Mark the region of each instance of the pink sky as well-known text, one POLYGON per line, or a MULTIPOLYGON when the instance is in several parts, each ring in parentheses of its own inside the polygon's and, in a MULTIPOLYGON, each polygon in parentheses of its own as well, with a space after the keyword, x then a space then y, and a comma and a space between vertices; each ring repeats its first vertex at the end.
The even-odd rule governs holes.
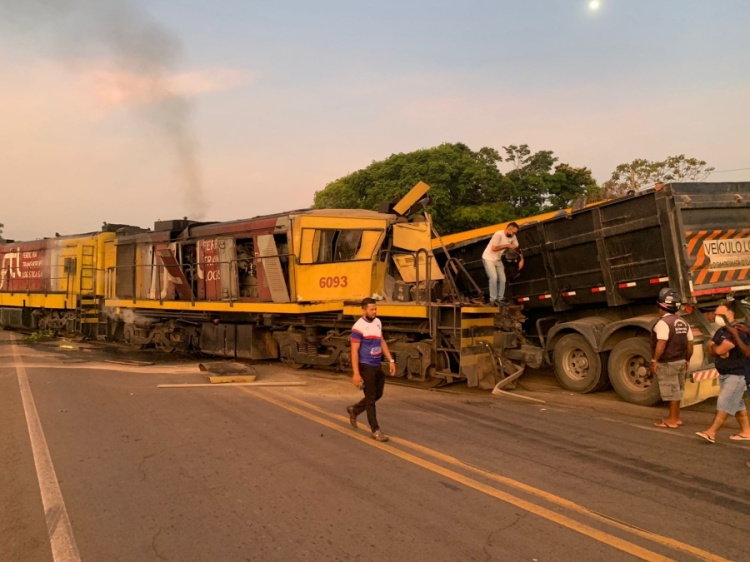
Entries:
MULTIPOLYGON (((278 53, 265 39, 268 52, 231 50, 231 35, 228 31, 198 55, 195 48, 179 70, 157 76, 114 66, 101 57, 53 57, 29 43, 0 51, 0 146, 0 188, 3 194, 0 218, 6 237, 20 240, 98 230, 103 221, 151 226, 155 220, 202 214, 206 220, 227 220, 308 207, 315 193, 329 182, 395 153, 430 147, 445 142, 464 142, 473 149, 526 143, 534 150, 552 150, 564 163, 589 167, 600 182, 607 179, 616 165, 638 158, 657 160, 680 153, 705 159, 719 171, 750 167, 749 115, 750 83, 726 58, 717 59, 713 74, 704 78, 674 51, 672 64, 633 60, 622 74, 608 70, 620 55, 615 51, 593 71, 554 79, 560 67, 545 59, 508 73, 492 72, 492 51, 479 64, 415 64, 416 52, 406 67, 393 62, 384 69, 355 57, 334 67, 309 68, 303 43, 292 53, 278 53), (185 180, 172 149, 149 121, 149 112, 170 93, 177 93, 192 101, 191 134, 196 146, 196 172, 203 185, 202 197, 186 197, 185 180), (223 58, 212 51, 221 48, 223 39, 228 47, 223 58)), ((750 180, 750 170, 713 174, 711 181, 750 180)), ((347 54, 339 45, 327 45, 340 57, 347 54)), ((513 65, 512 52, 497 59, 513 65)), ((541 53, 550 60, 556 45, 541 53)), ((713 59, 707 58, 701 64, 711 66, 713 59)))

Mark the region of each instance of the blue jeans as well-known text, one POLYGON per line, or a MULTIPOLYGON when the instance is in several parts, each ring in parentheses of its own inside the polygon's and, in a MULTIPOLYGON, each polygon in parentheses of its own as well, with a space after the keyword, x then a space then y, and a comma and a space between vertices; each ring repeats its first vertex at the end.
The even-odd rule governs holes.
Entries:
POLYGON ((490 302, 500 298, 504 298, 506 279, 503 262, 498 260, 498 261, 483 259, 484 266, 489 280, 489 286, 490 302))
POLYGON ((717 401, 717 411, 725 412, 730 415, 736 415, 738 412, 746 409, 743 400, 743 396, 747 386, 743 376, 731 374, 720 374, 719 378, 720 388, 719 395, 717 401))

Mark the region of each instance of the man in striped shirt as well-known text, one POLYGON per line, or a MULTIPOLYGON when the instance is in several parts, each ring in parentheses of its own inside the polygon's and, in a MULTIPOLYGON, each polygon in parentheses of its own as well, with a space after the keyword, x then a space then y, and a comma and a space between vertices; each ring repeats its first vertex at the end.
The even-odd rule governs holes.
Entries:
POLYGON ((361 304, 362 310, 362 316, 353 326, 350 342, 351 346, 351 357, 353 370, 352 383, 363 390, 364 398, 356 404, 347 408, 351 425, 357 429, 357 416, 366 410, 373 439, 382 442, 388 441, 388 437, 381 431, 377 420, 375 403, 382 397, 385 383, 385 375, 381 367, 381 359, 384 354, 389 361, 389 372, 392 377, 396 374, 395 361, 382 335, 382 323, 377 317, 377 305, 375 300, 371 298, 364 298, 361 304))

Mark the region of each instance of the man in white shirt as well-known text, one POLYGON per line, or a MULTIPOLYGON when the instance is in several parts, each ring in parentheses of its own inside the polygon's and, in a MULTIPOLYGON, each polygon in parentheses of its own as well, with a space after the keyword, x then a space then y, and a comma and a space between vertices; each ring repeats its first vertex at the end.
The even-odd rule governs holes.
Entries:
MULTIPOLYGON (((506 250, 511 249, 517 250, 519 246, 516 234, 520 228, 516 222, 509 222, 505 229, 495 232, 482 255, 483 262, 489 281, 489 296, 491 304, 496 304, 505 300, 504 297, 506 280, 506 276, 502 257, 506 250)), ((519 264, 519 271, 523 266, 523 258, 522 255, 519 264)))

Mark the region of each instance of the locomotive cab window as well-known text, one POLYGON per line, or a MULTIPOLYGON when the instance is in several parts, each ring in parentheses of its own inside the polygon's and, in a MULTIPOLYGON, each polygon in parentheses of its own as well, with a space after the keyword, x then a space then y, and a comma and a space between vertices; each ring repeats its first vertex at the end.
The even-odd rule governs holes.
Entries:
POLYGON ((303 249, 301 263, 313 264, 320 263, 331 263, 364 260, 370 260, 382 236, 382 231, 376 230, 352 229, 303 229, 302 236, 302 245, 303 249))
POLYGON ((66 275, 70 275, 75 274, 76 270, 76 258, 66 257, 64 260, 63 270, 66 275))

